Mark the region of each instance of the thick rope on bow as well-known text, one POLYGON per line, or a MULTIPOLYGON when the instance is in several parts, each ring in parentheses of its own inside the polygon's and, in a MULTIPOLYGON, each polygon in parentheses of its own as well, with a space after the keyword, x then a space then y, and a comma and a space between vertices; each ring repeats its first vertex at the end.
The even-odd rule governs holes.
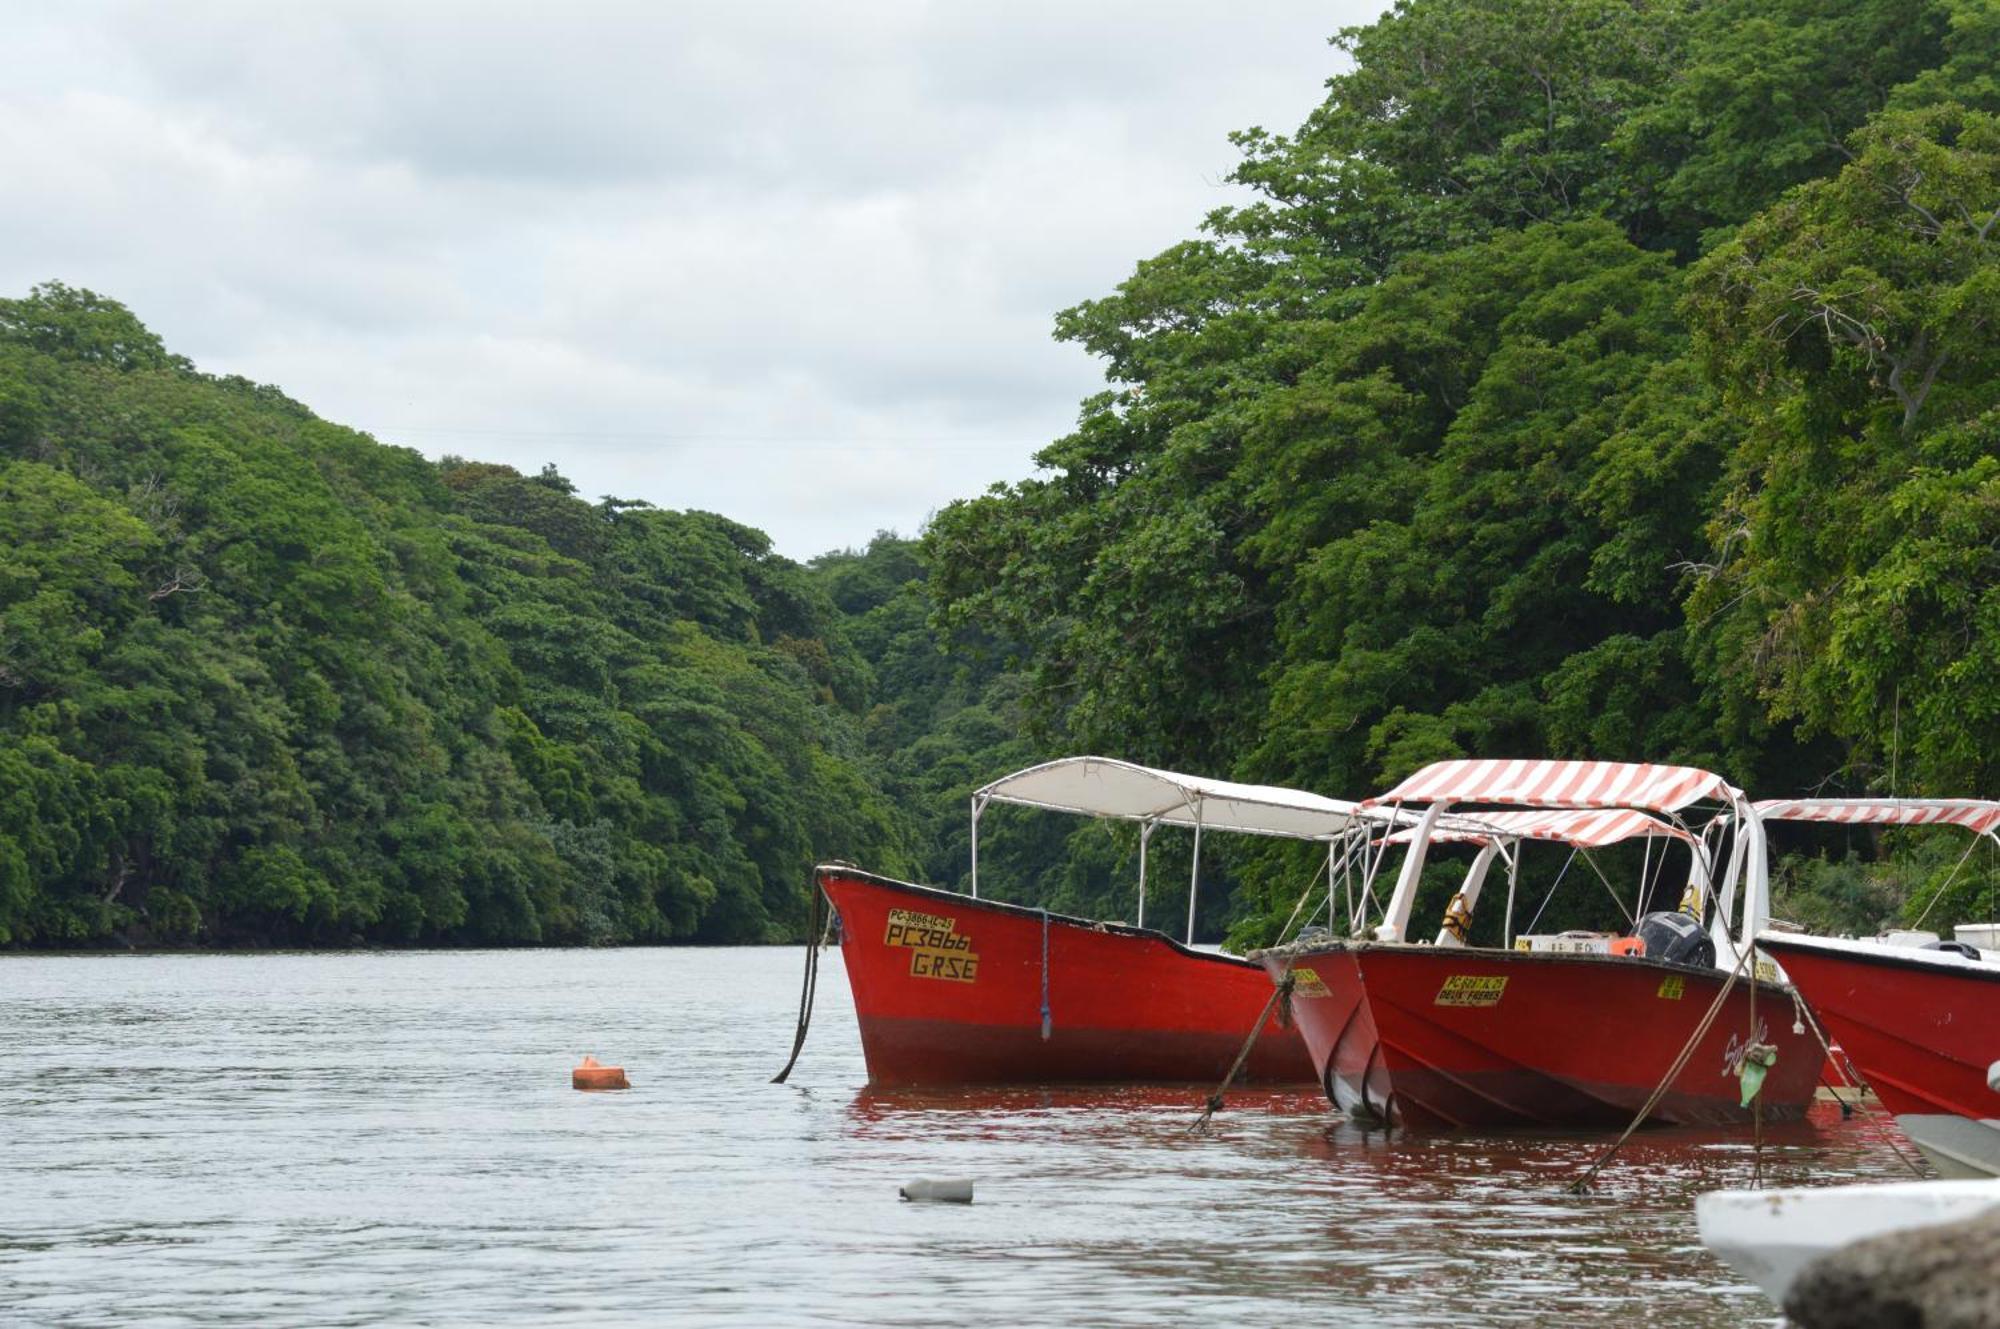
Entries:
MULTIPOLYGON (((1860 1096, 1865 1080, 1841 1048, 1837 1054, 1814 1015, 1793 986, 1791 995, 1795 1010, 1794 1034, 1808 1029, 1813 1033, 1828 1063, 1835 1064, 1857 1088, 1857 1099, 1851 1104, 1841 1096, 1838 1088, 1822 1078, 1822 1082, 1839 1106, 1843 1120, 1851 1119, 1860 1109, 1860 1096)), ((1927 1175, 1921 1164, 1898 1144, 1893 1132, 1882 1137, 1916 1177, 1924 1179, 1927 1175)))
POLYGON ((1578 1196, 1587 1192, 1594 1177, 1619 1151, 1637 1129, 1649 1116, 1691 1058, 1695 1049, 1714 1023, 1728 996, 1756 952, 1754 945, 1745 947, 1742 956, 1667 1072, 1621 1135, 1580 1177, 1564 1189, 1578 1196))
POLYGON ((819 953, 824 945, 832 924, 832 910, 816 877, 810 886, 806 955, 799 1012, 791 1054, 783 1069, 769 1081, 775 1084, 784 1084, 795 1065, 807 1036, 815 996, 819 953))
POLYGON ((1258 1037, 1281 1002, 1288 1003, 1294 986, 1294 975, 1288 970, 1284 978, 1277 983, 1269 1000, 1261 1012, 1232 1065, 1222 1081, 1207 1098, 1202 1112, 1186 1133, 1193 1134, 1206 1129, 1214 1113, 1224 1107, 1224 1095, 1240 1073, 1258 1037))

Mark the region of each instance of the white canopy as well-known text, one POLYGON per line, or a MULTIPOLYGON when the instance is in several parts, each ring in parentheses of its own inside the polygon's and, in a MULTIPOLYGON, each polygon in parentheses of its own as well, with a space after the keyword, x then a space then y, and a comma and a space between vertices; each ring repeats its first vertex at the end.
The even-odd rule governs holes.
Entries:
POLYGON ((1075 756, 1048 762, 1008 775, 974 792, 975 805, 1000 802, 1106 818, 1271 836, 1316 840, 1335 838, 1359 817, 1357 804, 1283 787, 1242 784, 1150 768, 1119 760, 1094 756, 1075 756))
POLYGON ((1337 840, 1358 821, 1393 821, 1389 812, 1365 814, 1353 803, 1282 787, 1250 785, 1176 773, 1094 755, 1059 759, 1015 772, 975 791, 971 800, 971 893, 977 898, 979 887, 979 823, 985 808, 996 802, 1140 823, 1137 923, 1144 926, 1148 841, 1161 824, 1191 829, 1194 835, 1186 938, 1193 944, 1202 833, 1212 830, 1326 842, 1330 869, 1337 840))

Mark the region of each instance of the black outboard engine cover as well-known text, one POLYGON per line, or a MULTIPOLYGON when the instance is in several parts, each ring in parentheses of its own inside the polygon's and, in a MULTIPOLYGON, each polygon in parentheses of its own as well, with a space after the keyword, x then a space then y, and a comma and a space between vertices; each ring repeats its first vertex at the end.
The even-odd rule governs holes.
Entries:
POLYGON ((1647 957, 1686 967, 1711 968, 1715 965, 1715 944, 1699 920, 1686 913, 1678 911, 1660 911, 1642 915, 1633 931, 1644 943, 1647 957))

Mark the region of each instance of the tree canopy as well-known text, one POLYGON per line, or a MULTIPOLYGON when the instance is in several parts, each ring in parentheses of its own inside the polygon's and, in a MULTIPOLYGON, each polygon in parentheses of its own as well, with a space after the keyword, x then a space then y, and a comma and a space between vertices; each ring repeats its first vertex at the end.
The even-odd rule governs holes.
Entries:
MULTIPOLYGON (((1104 295, 1056 314, 1055 334, 1099 358, 1106 380, 1028 478, 950 504, 922 531, 796 565, 726 517, 581 496, 560 473, 420 456, 320 420, 275 389, 199 373, 114 301, 55 282, 0 304, 0 943, 757 940, 797 934, 809 863, 834 856, 952 886, 963 880, 971 789, 1030 761, 1078 750, 1358 798, 1442 756, 1501 755, 1673 760, 1715 767, 1755 793, 2000 794, 2000 14, 1991 0, 1407 0, 1335 39, 1349 63, 1297 129, 1235 134, 1243 196, 1104 295)), ((1819 926, 1869 928, 1951 886, 1955 907, 1988 897, 2000 873, 1929 833, 1803 832, 1790 841, 1777 906, 1819 926)), ((1091 913, 1129 915, 1134 837, 1112 827, 1001 813, 982 827, 982 874, 1000 893, 1091 913)), ((1218 845, 1202 926, 1253 941, 1296 893, 1302 850, 1218 845)), ((1153 842, 1161 882, 1182 847, 1153 842)))

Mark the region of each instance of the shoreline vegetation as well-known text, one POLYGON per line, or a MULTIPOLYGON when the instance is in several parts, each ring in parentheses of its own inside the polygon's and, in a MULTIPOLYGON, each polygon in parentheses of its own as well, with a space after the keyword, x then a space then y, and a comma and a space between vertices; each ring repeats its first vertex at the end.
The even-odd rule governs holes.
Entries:
MULTIPOLYGON (((1437 758, 1496 754, 1676 761, 1717 769, 1756 794, 1995 795, 2000 782, 2000 34, 1985 1, 1409 0, 1338 40, 1354 63, 1295 132, 1233 135, 1251 203, 1221 208, 1110 294, 1057 314, 1056 333, 1100 358, 1107 381, 1029 479, 950 504, 922 532, 797 564, 728 517, 577 493, 565 476, 400 449, 318 418, 274 387, 200 373, 115 300, 54 281, 0 303, 0 948, 33 949, 748 943, 800 940, 811 863, 834 858, 948 887, 963 882, 969 790, 1031 761, 1079 751, 1358 798, 1437 758)), ((1787 834, 1774 888, 1777 912, 1825 932, 1991 913, 2000 867, 1943 834, 1830 830, 1787 834)), ((1003 813, 982 826, 981 877, 1005 897, 1108 918, 1128 911, 1137 841, 1121 831, 1003 813)), ((1254 943, 1292 906, 1313 850, 1273 843, 1204 854, 1202 935, 1254 943)), ((1151 870, 1167 884, 1187 847, 1159 837, 1151 870)))

